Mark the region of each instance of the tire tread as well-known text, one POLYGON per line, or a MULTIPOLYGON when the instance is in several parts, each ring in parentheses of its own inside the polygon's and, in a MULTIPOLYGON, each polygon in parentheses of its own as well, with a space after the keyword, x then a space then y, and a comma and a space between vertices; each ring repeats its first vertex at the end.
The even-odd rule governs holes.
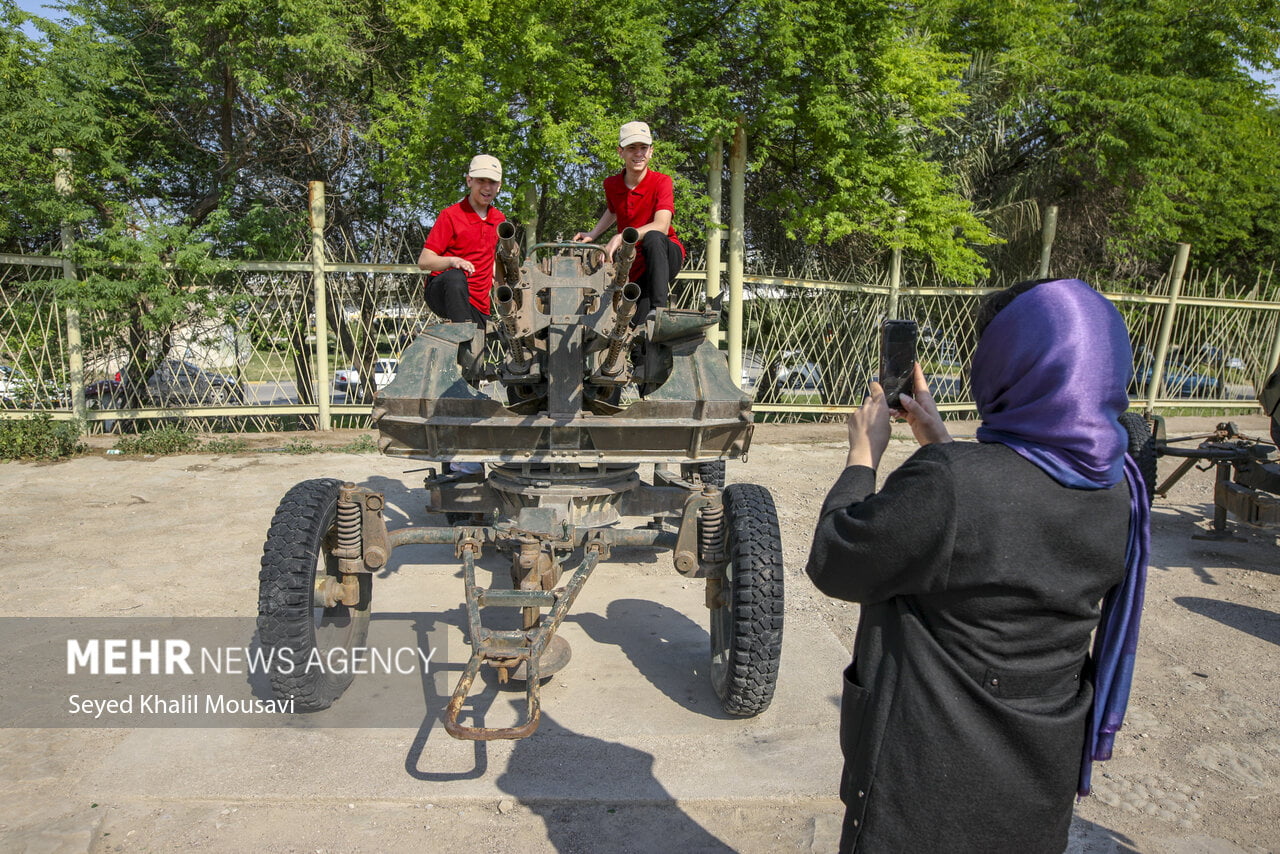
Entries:
POLYGON ((733 629, 724 684, 715 685, 726 713, 739 716, 753 716, 765 711, 771 703, 776 685, 781 655, 784 608, 784 589, 781 542, 776 508, 769 492, 759 485, 734 483, 724 493, 733 579, 729 593, 733 615, 733 629))

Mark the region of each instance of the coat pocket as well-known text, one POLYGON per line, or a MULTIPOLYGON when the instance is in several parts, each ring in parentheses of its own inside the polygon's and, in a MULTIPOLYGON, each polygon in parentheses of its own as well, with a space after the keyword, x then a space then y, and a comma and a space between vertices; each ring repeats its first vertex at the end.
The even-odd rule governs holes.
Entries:
POLYGON ((856 774, 855 770, 865 765, 866 757, 858 755, 865 752, 864 730, 867 725, 866 715, 870 700, 870 692, 855 681, 855 661, 848 666, 843 673, 843 683, 840 719, 840 745, 844 759, 844 770, 841 776, 840 797, 845 803, 849 803, 850 788, 855 785, 852 779, 856 774))

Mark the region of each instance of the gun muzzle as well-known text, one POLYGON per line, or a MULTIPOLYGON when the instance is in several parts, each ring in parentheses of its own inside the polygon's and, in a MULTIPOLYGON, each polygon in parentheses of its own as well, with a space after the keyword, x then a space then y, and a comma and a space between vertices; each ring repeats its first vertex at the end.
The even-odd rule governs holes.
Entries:
POLYGON ((637 243, 640 237, 639 233, 636 228, 628 227, 622 231, 622 243, 616 251, 614 261, 614 283, 626 282, 634 259, 637 243))
POLYGON ((504 320, 510 318, 514 319, 514 313, 518 307, 517 302, 517 292, 511 285, 503 283, 497 286, 494 293, 495 300, 500 315, 504 320))
POLYGON ((498 241, 496 253, 503 269, 502 280, 509 286, 513 287, 519 282, 520 250, 519 245, 515 238, 515 226, 509 221, 504 221, 497 226, 498 241))

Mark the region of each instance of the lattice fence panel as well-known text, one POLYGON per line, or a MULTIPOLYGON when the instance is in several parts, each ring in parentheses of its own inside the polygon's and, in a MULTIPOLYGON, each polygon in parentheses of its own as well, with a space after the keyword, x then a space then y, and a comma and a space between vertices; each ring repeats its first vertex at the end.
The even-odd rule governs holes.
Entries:
POLYGON ((787 407, 857 405, 862 399, 875 368, 877 340, 875 327, 884 310, 884 293, 833 283, 802 284, 767 278, 751 279, 744 288, 743 388, 752 392, 767 420, 794 420, 816 417, 812 412, 785 412, 787 407))
MULTIPOLYGON (((229 264, 220 272, 198 275, 174 272, 166 287, 174 294, 190 294, 186 308, 162 324, 141 304, 130 318, 90 313, 81 318, 86 400, 100 412, 91 429, 130 429, 155 423, 147 418, 129 421, 129 406, 152 410, 149 414, 207 430, 277 430, 316 426, 321 393, 328 398, 336 425, 366 427, 379 360, 397 360, 423 326, 439 321, 424 304, 421 275, 407 262, 416 246, 378 257, 398 258, 400 265, 342 265, 326 274, 329 384, 317 390, 315 305, 311 272, 303 264, 229 264), (142 391, 165 362, 190 365, 157 390, 142 391), (340 371, 359 374, 360 382, 334 382, 340 371)), ((859 405, 877 368, 878 326, 888 308, 888 282, 874 275, 860 284, 748 275, 744 303, 743 386, 755 394, 758 418, 779 420, 839 418, 831 409, 859 405)), ((1253 400, 1277 343, 1280 304, 1262 301, 1275 289, 1260 279, 1249 301, 1225 299, 1231 288, 1218 280, 1189 282, 1178 305, 1167 355, 1165 405, 1253 400)), ((69 413, 71 402, 66 311, 54 298, 62 268, 46 257, 0 263, 0 405, 15 411, 69 413)), ((973 312, 988 289, 902 288, 896 315, 915 318, 921 326, 920 357, 938 402, 956 409, 967 407, 970 395, 964 368, 971 356, 973 312)), ((1125 317, 1134 346, 1136 375, 1130 394, 1143 398, 1167 304, 1148 295, 1110 294, 1125 317)), ((701 269, 690 267, 673 290, 673 304, 688 309, 706 303, 701 269)), ((118 269, 110 274, 127 290, 129 272, 118 269)))
POLYGON ((7 408, 64 410, 70 408, 71 398, 67 369, 66 318, 56 298, 54 282, 62 277, 61 266, 14 265, 0 267, 0 405, 7 408))
POLYGON ((975 315, 979 306, 990 290, 974 289, 972 293, 922 294, 905 291, 899 302, 901 316, 915 319, 921 329, 917 349, 918 357, 935 401, 941 405, 966 403, 972 399, 967 370, 977 341, 973 333, 975 315))
MULTIPOLYGON (((172 273, 171 292, 192 294, 185 310, 161 323, 148 315, 145 305, 127 306, 109 316, 104 313, 91 314, 82 320, 85 360, 86 401, 90 408, 121 415, 93 422, 94 427, 109 432, 155 426, 152 418, 126 420, 125 408, 165 409, 199 431, 275 430, 299 424, 255 415, 206 414, 206 410, 309 402, 314 338, 310 277, 307 273, 253 270, 227 270, 211 274, 191 275, 172 273)), ((128 271, 116 271, 125 285, 128 271)))

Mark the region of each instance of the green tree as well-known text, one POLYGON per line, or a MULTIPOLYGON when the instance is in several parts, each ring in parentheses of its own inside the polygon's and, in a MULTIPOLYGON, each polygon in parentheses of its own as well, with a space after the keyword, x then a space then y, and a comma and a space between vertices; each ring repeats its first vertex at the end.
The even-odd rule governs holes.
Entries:
MULTIPOLYGON (((661 5, 630 0, 612 5, 578 0, 396 0, 387 5, 387 15, 418 60, 400 69, 403 78, 378 93, 377 114, 369 135, 387 151, 377 171, 383 179, 433 213, 461 198, 464 168, 472 155, 482 152, 496 156, 504 163, 504 207, 522 222, 536 216, 540 233, 548 238, 585 228, 600 210, 599 181, 605 170, 614 168, 618 122, 653 115, 668 96, 661 5)), ((679 151, 678 143, 662 139, 659 158, 679 151)))
POLYGON ((892 3, 875 0, 841 4, 794 0, 785 4, 761 3, 745 19, 753 35, 741 43, 742 56, 732 64, 750 72, 737 81, 734 100, 750 107, 745 111, 763 218, 762 231, 776 222, 775 241, 781 245, 800 237, 808 244, 837 244, 849 261, 865 263, 882 256, 885 246, 897 246, 924 258, 945 278, 971 279, 981 271, 981 260, 972 247, 990 240, 951 180, 929 156, 928 141, 964 102, 955 85, 962 60, 937 48, 927 36, 910 28, 892 3))
POLYGON ((1191 241, 1198 259, 1242 272, 1249 263, 1269 263, 1277 258, 1275 226, 1280 154, 1276 104, 1249 70, 1275 68, 1280 40, 1280 12, 1275 5, 1231 0, 1203 4, 1180 0, 1022 0, 1012 6, 1003 0, 935 0, 922 6, 921 23, 939 34, 945 46, 972 58, 962 89, 971 96, 967 110, 950 124, 937 153, 994 230, 1013 243, 989 256, 1025 274, 1034 255, 1036 212, 1049 203, 1062 207, 1054 263, 1060 271, 1152 275, 1168 265, 1168 240, 1191 241))
MULTIPOLYGON (((655 128, 657 168, 675 172, 683 190, 704 186, 707 145, 716 134, 727 139, 739 118, 745 122, 753 155, 751 232, 754 246, 788 261, 794 241, 813 246, 840 243, 863 260, 881 253, 886 242, 916 250, 947 275, 970 279, 982 266, 969 244, 988 239, 949 179, 927 155, 925 141, 964 100, 953 91, 960 63, 895 19, 895 6, 885 0, 839 4, 802 0, 626 0, 605 6, 580 0, 484 2, 401 2, 388 5, 388 15, 423 58, 403 85, 384 92, 372 134, 389 152, 381 174, 439 207, 456 199, 465 158, 482 149, 503 158, 517 215, 534 214, 525 199, 535 198, 542 233, 577 230, 600 210, 599 179, 616 168, 615 131, 620 122, 643 117, 655 128)), ((701 195, 685 192, 676 224, 696 239, 705 223, 701 195)))

